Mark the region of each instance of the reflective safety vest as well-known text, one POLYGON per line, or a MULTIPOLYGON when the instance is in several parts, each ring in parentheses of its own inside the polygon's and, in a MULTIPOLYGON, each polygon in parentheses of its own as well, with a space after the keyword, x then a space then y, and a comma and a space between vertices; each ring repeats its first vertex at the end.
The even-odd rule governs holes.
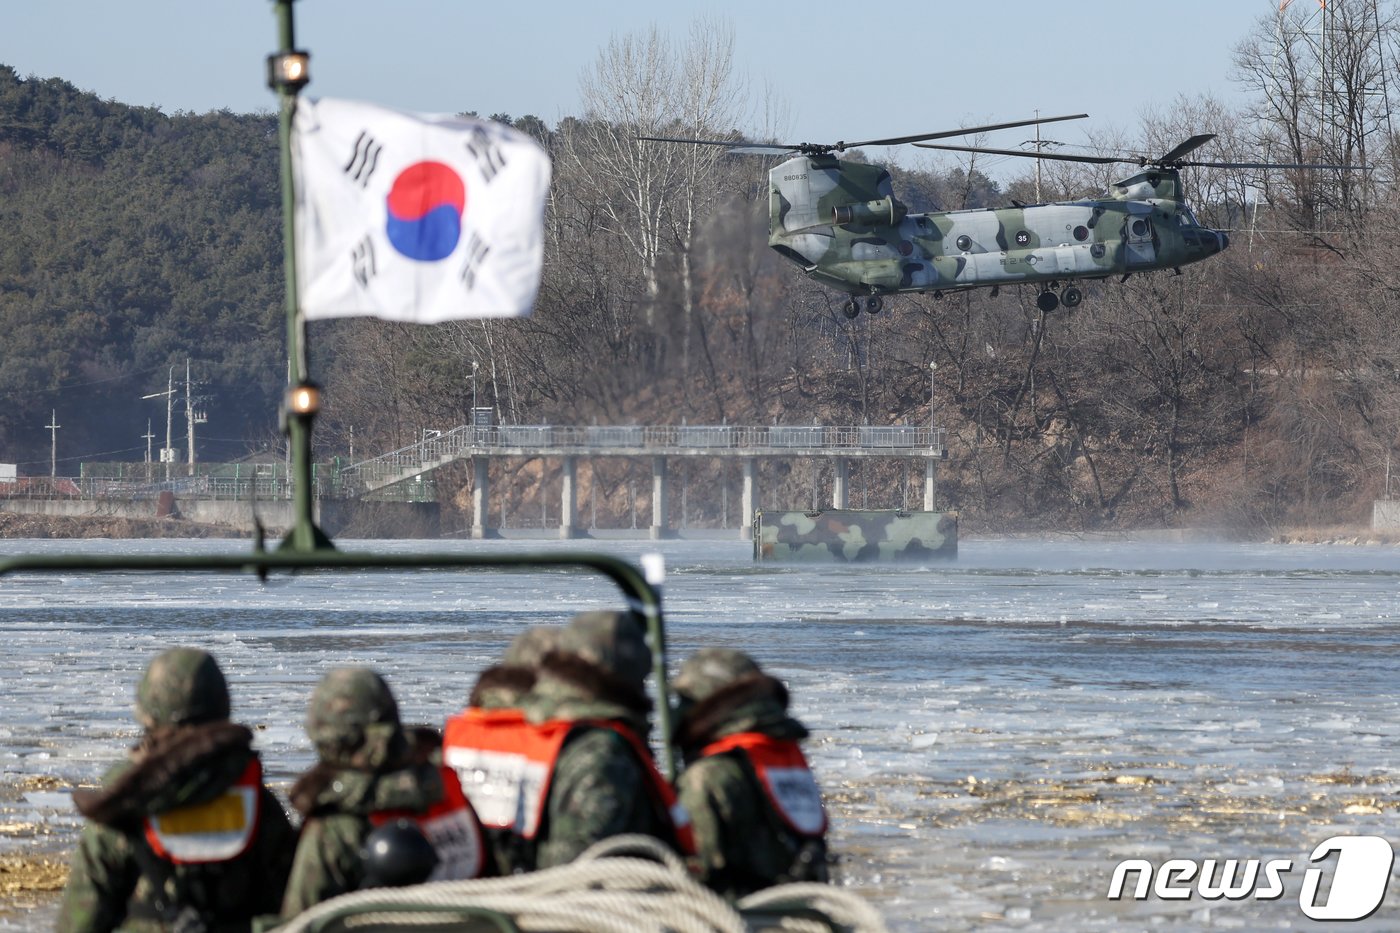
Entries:
POLYGON ((209 801, 179 808, 144 819, 145 839, 158 858, 177 864, 195 864, 225 862, 236 858, 248 850, 257 832, 261 807, 262 773, 260 761, 255 755, 238 779, 221 794, 209 801))
POLYGON ((556 762, 568 736, 576 729, 584 726, 610 729, 625 739, 643 766, 649 797, 671 825, 678 848, 687 855, 695 851, 688 812, 679 803, 671 786, 656 770, 649 751, 631 729, 610 720, 554 720, 538 725, 529 723, 519 709, 489 710, 470 708, 448 720, 444 734, 444 762, 456 768, 463 787, 475 805, 479 798, 478 814, 487 827, 512 830, 516 835, 533 841, 541 826, 556 762))
POLYGON ((726 736, 704 747, 700 756, 706 757, 736 750, 742 753, 750 763, 771 806, 793 832, 803 837, 820 838, 826 833, 828 822, 818 785, 797 742, 789 739, 779 739, 757 732, 742 732, 726 736))
POLYGON ((485 846, 480 823, 453 770, 445 766, 439 766, 445 796, 424 811, 416 812, 401 809, 374 811, 368 816, 372 825, 380 826, 397 819, 406 818, 417 824, 436 851, 439 861, 427 881, 469 880, 481 876, 485 860, 485 846))

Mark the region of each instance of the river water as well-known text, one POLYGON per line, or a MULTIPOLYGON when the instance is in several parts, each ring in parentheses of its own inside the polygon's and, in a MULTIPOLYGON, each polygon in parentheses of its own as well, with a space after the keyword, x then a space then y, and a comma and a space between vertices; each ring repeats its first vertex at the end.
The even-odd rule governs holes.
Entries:
MULTIPOLYGON (((667 559, 665 606, 673 661, 701 645, 728 645, 749 651, 791 687, 795 713, 814 731, 808 754, 826 791, 841 882, 863 892, 898 930, 1311 929, 1298 895, 1314 846, 1336 835, 1378 835, 1400 845, 1396 824, 1400 723, 1400 551, 1389 548, 1074 540, 964 541, 957 561, 933 567, 755 565, 742 541, 599 541, 588 545, 630 559, 657 550, 667 559), (1282 898, 1108 898, 1115 865, 1128 859, 1290 859, 1282 898)), ((326 668, 349 663, 374 665, 388 676, 408 720, 439 722, 460 705, 476 676, 526 624, 559 623, 579 609, 621 605, 609 582, 576 573, 469 572, 315 573, 261 584, 251 576, 35 575, 0 579, 0 855, 69 850, 78 826, 67 800, 72 783, 95 780, 137 734, 130 715, 134 684, 151 656, 171 644, 196 644, 215 652, 230 679, 236 719, 255 726, 272 781, 283 788, 312 758, 301 728, 306 697, 326 668)), ((247 550, 247 542, 2 542, 4 554, 36 550, 147 553, 247 550)), ((340 542, 347 550, 560 549, 557 542, 511 540, 487 543, 340 542)), ((52 901, 0 916, 0 926, 40 929, 52 924, 52 901)), ((1347 929, 1400 929, 1400 893, 1392 893, 1372 917, 1347 929)))

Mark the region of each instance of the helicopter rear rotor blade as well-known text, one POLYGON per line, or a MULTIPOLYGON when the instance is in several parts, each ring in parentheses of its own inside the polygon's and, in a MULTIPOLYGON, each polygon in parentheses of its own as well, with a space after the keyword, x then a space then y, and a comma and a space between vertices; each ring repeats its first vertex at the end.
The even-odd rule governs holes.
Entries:
POLYGON ((1216 138, 1216 134, 1197 134, 1180 143, 1158 159, 1154 161, 1158 164, 1173 164, 1179 162, 1182 157, 1216 138))
POLYGON ((792 152, 801 152, 809 155, 843 151, 864 146, 892 146, 924 140, 962 136, 1003 129, 1086 118, 1088 114, 1075 114, 1017 121, 905 136, 851 142, 841 141, 830 144, 799 143, 795 144, 769 144, 647 136, 636 136, 638 140, 720 146, 727 147, 732 154, 757 154, 762 155, 792 152))
POLYGON ((1370 166, 1310 163, 1242 162, 1221 162, 1185 161, 1176 164, 1183 167, 1243 168, 1256 169, 1275 169, 1294 170, 1317 169, 1348 171, 1373 171, 1370 166))
POLYGON ((1087 118, 1089 114, 1075 114, 969 127, 923 134, 853 142, 841 142, 834 145, 838 150, 866 146, 898 145, 932 139, 955 137, 1011 128, 1087 118))
POLYGON ((1140 160, 1114 157, 1061 153, 1031 152, 1027 151, 926 143, 914 143, 916 147, 929 149, 968 152, 1062 161, 1101 164, 1126 163, 1138 164, 1140 160))

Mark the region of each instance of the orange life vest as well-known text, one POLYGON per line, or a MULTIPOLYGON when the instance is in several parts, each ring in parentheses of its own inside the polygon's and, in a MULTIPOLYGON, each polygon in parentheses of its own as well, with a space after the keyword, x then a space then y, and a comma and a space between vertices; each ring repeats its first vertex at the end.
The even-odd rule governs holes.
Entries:
POLYGON ((577 728, 585 726, 609 729, 625 739, 643 765, 648 794, 670 823, 679 850, 686 855, 695 851, 689 816, 677 800, 673 789, 654 767, 650 752, 632 730, 611 720, 553 720, 539 725, 529 723, 520 710, 485 710, 470 708, 448 720, 444 734, 444 761, 457 769, 464 788, 475 804, 479 794, 484 804, 477 811, 486 825, 498 828, 510 827, 519 836, 533 841, 540 828, 557 760, 567 738, 577 728))
POLYGON ((157 857, 176 864, 197 864, 231 861, 248 850, 257 832, 261 809, 262 773, 260 761, 255 755, 238 779, 220 795, 203 803, 190 805, 145 818, 144 824, 145 838, 157 857))
POLYGON ((529 742, 533 729, 520 709, 484 709, 472 707, 447 720, 444 731, 443 762, 453 769, 483 825, 494 830, 510 831, 515 825, 520 806, 522 786, 541 783, 547 776, 546 766, 532 763, 521 749, 529 742))
POLYGON ((700 756, 706 757, 736 750, 742 753, 750 763, 771 806, 793 832, 803 837, 818 838, 825 834, 828 823, 819 788, 797 741, 775 738, 758 732, 742 732, 726 736, 704 747, 700 756))
POLYGON ((444 797, 420 813, 403 810, 373 811, 369 816, 371 824, 379 826, 396 819, 405 818, 415 821, 438 854, 438 863, 427 881, 467 880, 480 877, 485 861, 485 846, 479 821, 453 770, 445 765, 439 767, 444 789, 444 797))

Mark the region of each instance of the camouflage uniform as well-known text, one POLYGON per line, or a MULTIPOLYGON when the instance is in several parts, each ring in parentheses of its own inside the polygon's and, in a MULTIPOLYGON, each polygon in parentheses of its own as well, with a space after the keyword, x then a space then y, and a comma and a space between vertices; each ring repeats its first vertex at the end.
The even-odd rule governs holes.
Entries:
POLYGON ((680 701, 675 738, 688 764, 676 782, 679 800, 691 816, 702 880, 716 892, 733 900, 765 887, 792 881, 829 881, 824 833, 825 817, 817 801, 815 815, 820 815, 820 831, 797 832, 785 819, 764 788, 752 760, 737 749, 701 754, 719 740, 755 734, 793 744, 809 735, 805 727, 787 714, 788 694, 781 682, 764 674, 750 657, 732 649, 706 648, 687 659, 673 685, 680 701))
POLYGON ((531 626, 518 635, 508 647, 501 664, 488 668, 481 673, 470 695, 468 707, 487 709, 516 708, 534 686, 537 668, 545 655, 557 647, 563 629, 558 626, 531 626))
POLYGON ((530 723, 580 722, 569 734, 555 764, 540 825, 534 840, 534 867, 545 868, 569 862, 594 843, 619 834, 642 833, 678 846, 676 828, 665 808, 657 806, 648 777, 649 761, 641 761, 634 745, 613 729, 581 722, 585 720, 609 720, 629 730, 643 743, 648 733, 651 704, 643 687, 652 662, 641 627, 630 614, 599 611, 578 615, 560 636, 560 649, 544 656, 533 691, 521 704, 530 723))
POLYGON ((365 668, 342 668, 328 672, 312 694, 305 727, 318 753, 318 763, 298 779, 290 794, 293 805, 303 814, 304 822, 282 908, 282 916, 287 919, 322 901, 363 887, 365 880, 363 845, 373 828, 370 815, 390 811, 422 814, 444 798, 444 783, 438 764, 441 736, 429 729, 405 730, 400 723, 397 704, 388 686, 378 674, 365 668))
POLYGON ((247 930, 253 916, 277 913, 297 838, 278 800, 258 781, 254 791, 249 768, 256 760, 250 729, 228 721, 229 699, 226 682, 214 659, 204 651, 178 647, 161 654, 151 663, 137 689, 136 717, 146 731, 127 759, 107 772, 100 791, 75 790, 74 803, 88 820, 82 831, 57 924, 58 931, 200 929, 247 930), (151 838, 160 843, 161 835, 147 828, 161 816, 188 815, 229 795, 231 787, 244 780, 258 808, 255 829, 241 854, 226 860, 183 865, 158 855, 151 838))

